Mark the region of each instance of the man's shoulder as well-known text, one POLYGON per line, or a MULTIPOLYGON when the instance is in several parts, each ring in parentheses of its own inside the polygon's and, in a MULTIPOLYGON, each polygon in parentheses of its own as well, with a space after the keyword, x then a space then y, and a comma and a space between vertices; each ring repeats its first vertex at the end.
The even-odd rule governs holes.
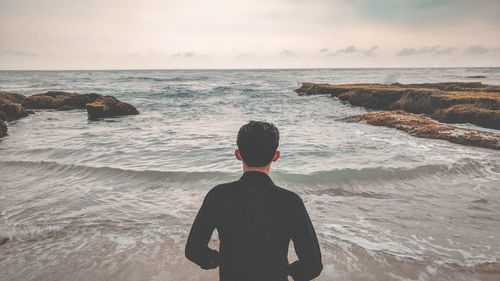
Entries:
MULTIPOLYGON (((234 181, 218 184, 210 189, 208 193, 212 196, 216 197, 218 196, 222 196, 225 194, 231 193, 236 190, 234 188, 245 184, 240 181, 236 180, 234 181)), ((301 197, 296 193, 292 191, 279 186, 273 183, 269 190, 276 195, 283 199, 285 199, 290 202, 296 204, 300 204, 302 201, 301 197)))
POLYGON ((236 186, 240 184, 240 182, 236 180, 236 181, 229 182, 223 183, 218 184, 210 189, 208 192, 208 194, 212 196, 217 196, 215 195, 226 193, 236 186))
POLYGON ((274 190, 282 196, 287 198, 292 201, 300 201, 302 200, 298 194, 292 191, 281 187, 277 185, 274 185, 274 190))
POLYGON ((237 180, 229 182, 227 182, 218 184, 212 188, 209 192, 212 192, 216 193, 217 192, 221 192, 229 189, 240 184, 241 184, 241 182, 237 180))

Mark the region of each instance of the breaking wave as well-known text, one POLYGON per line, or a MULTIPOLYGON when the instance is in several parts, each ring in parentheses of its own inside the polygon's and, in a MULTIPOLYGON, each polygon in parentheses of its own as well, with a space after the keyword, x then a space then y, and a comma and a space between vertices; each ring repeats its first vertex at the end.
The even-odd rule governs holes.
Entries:
MULTIPOLYGON (((469 159, 451 165, 437 164, 422 165, 411 168, 391 167, 373 167, 358 169, 347 168, 316 172, 309 174, 290 173, 281 171, 273 171, 273 179, 279 183, 303 184, 311 186, 332 184, 339 183, 360 182, 403 181, 418 178, 425 178, 435 176, 486 176, 490 174, 500 174, 500 163, 480 161, 469 159)), ((14 172, 24 169, 35 170, 39 173, 45 174, 49 173, 55 176, 71 174, 72 177, 107 179, 114 178, 122 180, 138 180, 152 182, 181 182, 216 181, 233 180, 239 177, 239 173, 212 171, 172 171, 150 170, 137 170, 103 166, 97 167, 75 164, 68 164, 51 161, 0 161, 0 172, 5 173, 14 172)))
POLYGON ((196 77, 182 78, 184 77, 166 77, 162 78, 154 77, 144 77, 140 76, 136 77, 132 76, 127 77, 119 78, 118 80, 122 82, 141 81, 162 82, 178 82, 197 81, 201 81, 206 80, 209 78, 204 76, 196 77))

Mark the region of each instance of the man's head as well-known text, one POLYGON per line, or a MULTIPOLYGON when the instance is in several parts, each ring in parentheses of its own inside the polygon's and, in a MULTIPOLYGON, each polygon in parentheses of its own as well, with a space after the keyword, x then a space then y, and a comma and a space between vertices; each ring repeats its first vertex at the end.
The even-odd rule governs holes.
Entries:
POLYGON ((237 142, 238 150, 235 151, 236 158, 243 161, 248 167, 265 167, 273 161, 277 161, 280 156, 280 152, 277 150, 279 143, 279 132, 276 126, 271 123, 256 121, 251 121, 241 127, 238 133, 237 142))

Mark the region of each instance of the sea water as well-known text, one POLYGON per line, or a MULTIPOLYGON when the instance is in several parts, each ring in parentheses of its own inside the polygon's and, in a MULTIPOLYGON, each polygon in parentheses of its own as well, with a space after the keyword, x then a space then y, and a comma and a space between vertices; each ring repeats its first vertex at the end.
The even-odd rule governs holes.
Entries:
MULTIPOLYGON (((296 192, 303 198, 317 232, 323 253, 324 271, 317 280, 499 280, 500 273, 500 151, 458 145, 446 141, 416 138, 393 129, 343 121, 347 117, 368 112, 365 108, 351 106, 329 96, 300 97, 293 90, 302 82, 353 83, 410 83, 456 81, 475 81, 500 85, 500 68, 449 68, 445 69, 328 69, 272 70, 132 70, 110 71, 0 71, 0 89, 29 95, 50 90, 61 90, 112 95, 137 107, 141 115, 91 121, 84 110, 63 111, 37 110, 34 115, 8 123, 9 136, 0 140, 0 235, 11 239, 0 247, 0 280, 181 280, 194 281, 217 280, 217 271, 203 271, 185 259, 183 252, 189 228, 206 192, 216 184, 239 179, 242 165, 233 156, 237 131, 248 120, 266 120, 274 123, 280 129, 282 158, 273 164, 271 176, 276 184, 296 192), (479 75, 486 78, 467 78, 479 75)), ((210 243, 217 248, 217 234, 210 243)), ((291 249, 290 262, 295 258, 291 249)))

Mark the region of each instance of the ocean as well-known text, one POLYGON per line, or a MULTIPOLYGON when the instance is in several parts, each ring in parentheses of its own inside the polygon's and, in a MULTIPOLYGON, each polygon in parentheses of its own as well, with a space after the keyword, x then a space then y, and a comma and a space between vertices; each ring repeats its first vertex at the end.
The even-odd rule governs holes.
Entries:
MULTIPOLYGON (((409 83, 459 81, 475 81, 500 85, 500 68, 444 68, 440 69, 352 69, 186 70, 52 71, 0 71, 0 89, 29 95, 50 90, 63 90, 111 95, 136 106, 140 115, 89 121, 85 110, 62 111, 38 110, 34 115, 8 123, 9 136, 0 140, 0 235, 9 237, 10 241, 0 246, 0 280, 124 280, 217 281, 217 270, 204 271, 184 258, 184 245, 192 222, 206 192, 216 184, 239 179, 242 164, 233 157, 238 128, 250 119, 271 121, 280 129, 282 158, 273 164, 271 176, 276 184, 298 193, 303 199, 313 222, 322 248, 324 269, 318 280, 500 280, 500 151, 469 147, 438 140, 416 138, 397 130, 360 123, 345 122, 344 118, 370 111, 327 96, 300 97, 293 91, 302 82, 351 83, 409 83), (466 78, 480 75, 486 78, 466 78)), ((218 241, 215 233, 211 243, 215 247, 218 241)))

